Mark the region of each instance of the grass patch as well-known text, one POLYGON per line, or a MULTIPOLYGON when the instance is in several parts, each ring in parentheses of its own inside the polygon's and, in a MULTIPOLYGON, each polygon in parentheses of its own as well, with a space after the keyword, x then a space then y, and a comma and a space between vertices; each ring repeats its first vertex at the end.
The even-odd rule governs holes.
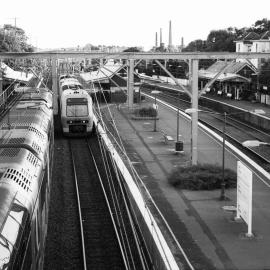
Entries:
POLYGON ((157 117, 157 111, 152 107, 142 107, 144 108, 136 109, 134 112, 135 116, 142 117, 157 117))
MULTIPOLYGON (((221 188, 222 174, 222 167, 217 165, 205 164, 201 164, 197 165, 192 165, 185 167, 179 167, 172 171, 168 178, 169 183, 174 186, 182 189, 195 190, 212 190, 221 188)), ((237 176, 235 172, 229 169, 225 169, 224 172, 225 188, 236 188, 237 176)))

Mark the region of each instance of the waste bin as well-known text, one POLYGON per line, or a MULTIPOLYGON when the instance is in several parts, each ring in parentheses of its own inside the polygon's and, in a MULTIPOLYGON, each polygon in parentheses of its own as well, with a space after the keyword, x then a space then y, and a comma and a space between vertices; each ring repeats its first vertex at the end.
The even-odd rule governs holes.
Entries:
POLYGON ((183 141, 177 141, 175 144, 175 151, 183 151, 183 141))

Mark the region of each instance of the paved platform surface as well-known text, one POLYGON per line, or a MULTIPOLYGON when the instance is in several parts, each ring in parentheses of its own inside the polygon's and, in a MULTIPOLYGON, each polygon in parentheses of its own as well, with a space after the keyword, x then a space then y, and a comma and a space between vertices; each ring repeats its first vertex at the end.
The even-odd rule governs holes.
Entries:
MULTIPOLYGON (((170 225, 180 243, 187 252, 194 269, 230 269, 249 270, 270 269, 270 202, 269 189, 259 182, 256 190, 257 196, 263 198, 263 203, 255 202, 253 206, 254 215, 253 238, 244 237, 248 226, 243 222, 234 221, 235 211, 224 211, 223 206, 236 206, 236 189, 226 190, 227 201, 219 201, 220 190, 210 191, 194 191, 180 190, 171 186, 167 181, 167 177, 174 168, 180 165, 184 165, 190 163, 190 130, 189 123, 182 119, 180 125, 181 138, 184 142, 184 153, 178 154, 174 152, 175 147, 174 142, 165 143, 161 131, 165 131, 175 138, 176 130, 176 118, 175 113, 165 108, 160 108, 159 120, 157 122, 157 132, 153 131, 154 124, 152 120, 132 120, 132 111, 123 105, 120 109, 112 104, 111 109, 118 131, 121 136, 130 159, 149 190, 153 198, 170 225)), ((204 140, 203 144, 207 146, 212 152, 203 153, 199 154, 199 161, 202 160, 206 163, 217 163, 221 156, 221 149, 215 150, 219 146, 214 146, 204 140)), ((243 102, 235 101, 238 105, 243 102)), ((251 106, 258 105, 250 103, 251 106)), ((134 106, 144 106, 144 104, 134 106)))

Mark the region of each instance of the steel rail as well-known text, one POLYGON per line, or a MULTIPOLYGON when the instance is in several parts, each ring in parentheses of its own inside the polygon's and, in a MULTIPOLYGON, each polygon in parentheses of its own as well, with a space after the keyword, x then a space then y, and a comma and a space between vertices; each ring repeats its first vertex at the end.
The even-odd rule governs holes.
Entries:
MULTIPOLYGON (((270 161, 267 157, 263 156, 256 151, 250 148, 247 148, 243 146, 241 141, 238 140, 232 136, 228 134, 228 131, 226 134, 226 140, 229 141, 236 146, 237 146, 237 148, 244 152, 248 152, 252 153, 256 157, 260 159, 260 161, 262 161, 266 163, 270 164, 270 161)), ((204 120, 200 120, 200 122, 209 128, 213 130, 215 130, 219 132, 220 133, 222 133, 222 130, 218 129, 220 128, 215 127, 210 123, 204 120)))
POLYGON ((117 226, 114 219, 112 210, 110 206, 109 200, 105 190, 99 170, 94 156, 92 152, 91 147, 87 139, 86 140, 88 149, 93 162, 98 176, 101 187, 103 191, 104 196, 111 218, 114 228, 115 233, 118 241, 122 256, 124 264, 126 269, 129 269, 127 259, 124 255, 125 253, 124 249, 121 242, 119 234, 117 228, 117 226))
POLYGON ((76 189, 76 193, 77 203, 79 218, 80 228, 81 240, 82 248, 83 264, 84 270, 87 270, 86 258, 85 245, 84 234, 82 218, 81 208, 79 191, 78 186, 78 181, 77 176, 76 169, 73 152, 72 149, 71 142, 69 141, 70 146, 71 156, 73 167, 74 177, 74 181, 76 189))

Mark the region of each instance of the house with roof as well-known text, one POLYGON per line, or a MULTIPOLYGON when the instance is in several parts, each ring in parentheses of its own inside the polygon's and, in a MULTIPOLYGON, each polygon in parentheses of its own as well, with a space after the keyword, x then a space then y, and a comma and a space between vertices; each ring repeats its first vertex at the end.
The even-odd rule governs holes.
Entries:
MULTIPOLYGON (((241 38, 235 41, 236 45, 236 52, 270 52, 270 31, 267 31, 260 35, 254 32, 250 32, 241 38)), ((250 59, 251 63, 258 69, 260 69, 261 63, 265 61, 262 59, 250 59)))
MULTIPOLYGON (((266 31, 260 35, 254 32, 247 33, 245 36, 236 41, 235 40, 236 46, 236 52, 270 52, 270 31, 266 31)), ((270 85, 264 82, 260 84, 260 78, 261 77, 257 77, 256 83, 257 101, 270 105, 270 85)), ((260 58, 262 59, 251 59, 250 62, 256 67, 258 71, 257 74, 260 76, 260 74, 264 66, 266 67, 269 66, 269 59, 264 59, 260 58)))
POLYGON ((251 86, 252 77, 257 71, 255 67, 251 63, 247 62, 223 61, 216 61, 215 63, 205 70, 203 69, 199 70, 199 84, 201 89, 211 80, 219 73, 220 74, 212 85, 210 89, 207 89, 207 91, 218 95, 236 99, 242 99, 252 91, 251 86))

